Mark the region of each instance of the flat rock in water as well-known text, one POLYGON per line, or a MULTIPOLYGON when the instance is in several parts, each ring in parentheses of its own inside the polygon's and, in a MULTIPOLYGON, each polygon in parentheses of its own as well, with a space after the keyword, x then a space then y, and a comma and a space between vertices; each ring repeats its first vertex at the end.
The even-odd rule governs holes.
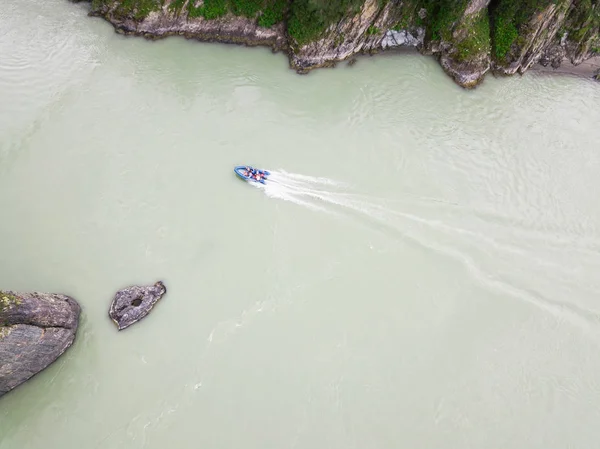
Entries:
POLYGON ((24 293, 8 291, 0 291, 0 397, 46 368, 65 352, 73 343, 79 323, 80 307, 74 299, 65 295, 35 292, 31 293, 24 293))
POLYGON ((112 320, 117 324, 118 330, 124 329, 135 323, 143 318, 148 314, 159 299, 166 293, 166 289, 163 283, 160 281, 150 286, 133 286, 125 288, 117 292, 110 306, 109 315, 112 320))

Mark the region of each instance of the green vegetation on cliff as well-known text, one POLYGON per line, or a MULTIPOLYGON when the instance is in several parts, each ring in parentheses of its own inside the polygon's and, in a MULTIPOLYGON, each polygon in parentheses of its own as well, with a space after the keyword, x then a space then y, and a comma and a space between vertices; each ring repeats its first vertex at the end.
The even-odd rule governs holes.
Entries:
MULTIPOLYGON (((345 45, 333 53, 344 59, 354 52, 375 50, 378 44, 377 38, 382 37, 390 29, 398 31, 407 30, 422 43, 425 51, 443 55, 445 68, 452 66, 453 73, 468 72, 484 74, 490 67, 490 57, 494 60, 493 69, 501 73, 511 74, 518 70, 525 70, 541 58, 558 65, 565 55, 577 64, 595 53, 600 53, 600 0, 493 0, 489 3, 471 0, 92 0, 92 10, 119 25, 120 29, 136 32, 137 25, 130 23, 142 20, 153 11, 163 9, 182 18, 215 20, 224 17, 229 20, 234 16, 245 17, 257 25, 267 28, 280 24, 287 34, 290 52, 298 56, 296 61, 303 61, 302 53, 310 53, 303 62, 293 62, 303 70, 324 64, 319 58, 333 58, 331 49, 345 45), (305 44, 316 43, 310 50, 302 49, 305 44)), ((141 32, 146 35, 151 34, 156 22, 141 25, 141 32)), ((218 30, 216 39, 225 39, 218 30)), ((278 35, 277 39, 283 41, 285 36, 278 35)))
POLYGON ((470 57, 490 51, 490 26, 487 8, 483 8, 480 12, 469 16, 465 16, 466 8, 470 5, 470 0, 409 0, 402 3, 399 12, 400 21, 392 28, 398 30, 419 27, 425 27, 428 42, 437 42, 441 41, 454 43, 456 47, 455 57, 459 60, 465 60, 470 57))
POLYGON ((505 63, 513 59, 523 46, 534 41, 554 42, 558 43, 561 38, 565 37, 572 43, 576 44, 578 54, 591 53, 596 46, 600 46, 600 0, 497 0, 492 2, 491 13, 492 29, 493 55, 499 63, 505 63), (547 29, 536 29, 543 12, 547 12, 549 17, 554 13, 553 25, 547 29), (557 34, 548 35, 549 31, 553 33, 558 30, 557 34), (558 23, 561 27, 554 26, 558 23))
MULTIPOLYGON (((465 59, 474 54, 491 50, 496 60, 501 62, 510 59, 511 50, 515 51, 530 39, 528 26, 533 22, 538 14, 554 4, 567 10, 570 6, 568 19, 561 32, 568 32, 570 41, 583 44, 584 51, 594 51, 600 49, 600 0, 492 0, 488 11, 485 7, 480 14, 465 18, 465 10, 474 0, 404 0, 400 2, 389 0, 377 0, 376 5, 380 8, 391 2, 389 13, 398 21, 388 26, 396 30, 425 27, 427 42, 446 42, 455 44, 458 58, 465 59)), ((366 0, 127 0, 92 0, 92 9, 109 11, 113 17, 140 20, 169 3, 168 9, 176 14, 185 13, 191 18, 200 17, 212 20, 231 14, 257 20, 258 26, 271 27, 286 20, 288 35, 300 46, 320 39, 327 28, 343 19, 360 13, 366 0)), ((373 35, 383 32, 372 23, 366 34, 373 35)))
MULTIPOLYGON (((569 27, 572 31, 569 36, 572 41, 577 42, 584 42, 592 39, 596 44, 600 46, 600 1, 596 0, 578 0, 574 2, 574 7, 569 17, 568 23, 569 27)), ((593 48, 593 51, 598 52, 599 48, 593 48)))
MULTIPOLYGON (((194 1, 188 1, 188 11, 189 17, 203 17, 210 20, 222 17, 229 13, 239 16, 243 16, 252 19, 257 18, 259 26, 270 27, 284 20, 284 15, 287 5, 287 0, 205 0, 200 6, 196 6, 194 1)), ((181 10, 185 3, 185 0, 175 0, 181 4, 174 6, 174 10, 181 10)))
POLYGON ((364 0, 293 0, 291 4, 290 18, 288 24, 288 31, 291 37, 295 39, 298 44, 303 45, 318 38, 330 25, 337 22, 346 16, 357 14, 364 3, 364 0))
POLYGON ((444 42, 453 44, 455 48, 454 58, 459 61, 465 61, 476 56, 489 53, 490 49, 490 25, 487 7, 472 15, 465 15, 465 11, 471 2, 470 0, 410 0, 403 3, 400 13, 400 21, 394 28, 398 30, 414 27, 425 26, 427 41, 432 42, 444 42))
MULTIPOLYGON (((394 5, 394 12, 399 21, 391 28, 398 30, 423 26, 427 29, 429 39, 433 41, 446 40, 451 40, 453 29, 463 16, 469 0, 406 0, 394 5), (424 12, 423 16, 419 15, 422 10, 424 12)), ((292 0, 291 7, 291 14, 288 25, 289 34, 301 45, 317 39, 332 24, 337 22, 350 15, 355 15, 359 13, 365 0, 292 0)), ((390 0, 378 0, 379 7, 383 6, 390 0)))
POLYGON ((229 10, 229 6, 227 0, 204 0, 201 6, 196 7, 195 2, 191 1, 188 2, 188 11, 189 17, 203 17, 210 20, 216 19, 225 15, 226 15, 229 10))
POLYGON ((426 12, 425 25, 428 32, 428 38, 433 41, 443 40, 448 41, 452 41, 452 33, 453 29, 462 17, 468 4, 469 0, 421 0, 421 8, 424 8, 426 12))
MULTIPOLYGON (((444 40, 448 41, 452 40, 452 31, 463 16, 469 0, 406 0, 399 3, 394 3, 393 12, 399 21, 392 28, 398 30, 424 26, 427 31, 428 39, 434 41, 444 40)), ((330 25, 340 21, 345 17, 358 14, 365 2, 364 0, 292 0, 291 7, 291 14, 288 25, 289 34, 301 45, 316 40, 330 25)), ((378 4, 381 8, 390 0, 378 0, 378 4)))
MULTIPOLYGON (((136 20, 141 20, 148 16, 152 12, 158 10, 162 4, 162 0, 120 0, 112 13, 116 17, 122 18, 131 17, 136 20)), ((114 0, 92 0, 91 4, 92 10, 99 10, 110 6, 115 3, 114 0)))
POLYGON ((267 2, 265 6, 262 10, 262 14, 259 16, 258 23, 259 26, 268 28, 273 26, 278 23, 283 22, 288 5, 287 0, 272 0, 267 2))
POLYGON ((556 4, 565 0, 500 0, 494 2, 491 11, 492 28, 491 30, 494 49, 494 56, 499 60, 504 60, 507 56, 513 44, 518 44, 518 39, 525 31, 523 30, 536 14, 542 11, 552 4, 556 4))
MULTIPOLYGON (((168 10, 176 14, 182 13, 185 7, 189 18, 201 17, 211 20, 217 19, 230 13, 235 15, 256 19, 259 26, 270 27, 283 21, 288 4, 288 0, 206 0, 199 2, 192 0, 173 0, 168 3, 168 10)), ((96 11, 111 9, 113 16, 117 18, 131 18, 135 20, 142 20, 152 12, 157 11, 167 4, 167 0, 92 0, 92 10, 96 11)))
POLYGON ((456 44, 456 59, 459 61, 465 61, 482 54, 489 54, 490 50, 490 31, 489 16, 486 10, 483 10, 479 13, 474 15, 461 23, 457 31, 457 35, 464 35, 464 38, 458 40, 456 44))

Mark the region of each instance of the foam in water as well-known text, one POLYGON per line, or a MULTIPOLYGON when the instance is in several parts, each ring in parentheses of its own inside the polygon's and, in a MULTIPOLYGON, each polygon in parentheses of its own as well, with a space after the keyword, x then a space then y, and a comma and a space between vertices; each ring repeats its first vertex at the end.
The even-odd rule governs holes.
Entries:
POLYGON ((272 198, 282 199, 308 208, 312 210, 317 210, 325 212, 333 212, 325 207, 327 203, 332 204, 336 204, 335 191, 331 191, 332 188, 339 188, 345 185, 327 178, 315 177, 298 174, 292 174, 281 170, 279 171, 271 171, 267 184, 254 183, 250 183, 254 186, 264 191, 266 195, 272 198))
MULTIPOLYGON (((424 205, 432 202, 453 204, 439 199, 414 197, 410 200, 400 197, 389 199, 360 194, 351 190, 349 185, 326 178, 290 173, 280 170, 272 171, 266 184, 252 183, 269 197, 289 201, 307 208, 332 214, 349 221, 358 221, 373 229, 385 232, 388 236, 396 234, 400 238, 406 238, 427 249, 459 261, 479 283, 494 291, 518 298, 554 315, 567 319, 600 342, 600 331, 595 325, 597 318, 594 312, 573 304, 565 303, 543 288, 538 291, 522 286, 522 274, 528 272, 540 274, 540 279, 550 276, 556 279, 563 268, 536 256, 538 248, 528 248, 524 245, 502 243, 497 232, 473 231, 460 226, 451 224, 453 217, 449 215, 442 217, 436 216, 428 218, 409 210, 409 206, 424 205), (506 260, 506 265, 499 270, 498 263, 506 260), (399 209, 398 203, 404 203, 404 210, 399 209)), ((456 216, 460 217, 468 213, 457 205, 452 205, 457 211, 456 216)))

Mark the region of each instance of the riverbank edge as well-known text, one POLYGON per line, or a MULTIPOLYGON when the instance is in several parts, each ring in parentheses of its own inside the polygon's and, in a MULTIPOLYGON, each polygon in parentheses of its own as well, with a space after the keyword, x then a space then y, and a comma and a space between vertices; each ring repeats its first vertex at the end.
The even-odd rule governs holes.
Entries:
POLYGON ((186 21, 185 25, 182 20, 174 20, 172 24, 164 24, 155 29, 140 27, 142 24, 131 19, 118 19, 100 11, 89 10, 88 16, 104 19, 112 25, 116 33, 128 36, 137 36, 153 41, 167 38, 171 36, 180 36, 190 40, 196 40, 201 42, 212 43, 232 44, 253 47, 259 46, 271 48, 274 53, 287 52, 288 46, 282 23, 272 29, 262 29, 247 19, 234 16, 209 21, 205 20, 186 21))
MULTIPOLYGON (((319 61, 313 61, 307 64, 294 50, 284 24, 280 23, 270 28, 263 28, 257 25, 255 20, 229 14, 221 18, 210 20, 165 14, 164 12, 152 12, 140 22, 130 18, 119 18, 111 14, 111 10, 94 10, 90 7, 88 16, 103 19, 112 25, 116 33, 124 35, 142 37, 148 40, 158 40, 173 36, 179 36, 191 40, 208 43, 234 44, 250 47, 268 47, 275 53, 284 52, 288 58, 289 68, 300 74, 307 74, 316 69, 323 68, 333 68, 341 63, 348 62, 353 63, 357 56, 374 55, 381 53, 391 53, 395 50, 411 48, 422 55, 434 57, 447 75, 451 77, 456 84, 467 89, 475 88, 483 82, 489 72, 495 77, 514 76, 491 65, 477 73, 470 68, 463 67, 459 64, 452 64, 452 59, 446 58, 444 54, 435 52, 423 45, 423 41, 414 38, 411 42, 384 46, 380 43, 375 45, 365 45, 342 53, 330 51, 328 56, 322 55, 319 61)), ((600 80, 600 56, 594 56, 576 65, 565 55, 557 68, 556 59, 552 65, 539 62, 532 65, 530 69, 539 72, 550 74, 576 76, 584 78, 600 80)), ((83 2, 89 4, 87 0, 69 0, 74 3, 83 2)))

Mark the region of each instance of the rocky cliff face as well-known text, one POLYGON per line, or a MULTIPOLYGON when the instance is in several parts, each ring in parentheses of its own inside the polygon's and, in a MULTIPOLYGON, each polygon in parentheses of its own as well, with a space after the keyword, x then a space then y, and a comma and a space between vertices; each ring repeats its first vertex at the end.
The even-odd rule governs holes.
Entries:
POLYGON ((503 0, 492 5, 491 16, 494 24, 492 37, 494 41, 494 70, 499 73, 509 75, 516 73, 523 73, 536 63, 551 64, 556 68, 566 60, 576 65, 600 52, 600 4, 595 0, 542 0, 522 2, 503 0))
POLYGON ((0 292, 0 397, 47 367, 66 351, 74 341, 79 321, 80 308, 76 301, 68 296, 42 293, 0 292))
POLYGON ((118 32, 142 35, 148 38, 157 38, 175 34, 207 41, 231 42, 249 45, 263 45, 288 52, 291 67, 301 73, 320 67, 332 66, 359 53, 372 53, 399 46, 413 46, 423 53, 437 56, 444 70, 461 86, 474 87, 480 82, 488 71, 503 75, 522 73, 538 62, 556 67, 563 63, 578 64, 600 53, 600 0, 92 0, 91 14, 104 17, 112 23, 118 32))

